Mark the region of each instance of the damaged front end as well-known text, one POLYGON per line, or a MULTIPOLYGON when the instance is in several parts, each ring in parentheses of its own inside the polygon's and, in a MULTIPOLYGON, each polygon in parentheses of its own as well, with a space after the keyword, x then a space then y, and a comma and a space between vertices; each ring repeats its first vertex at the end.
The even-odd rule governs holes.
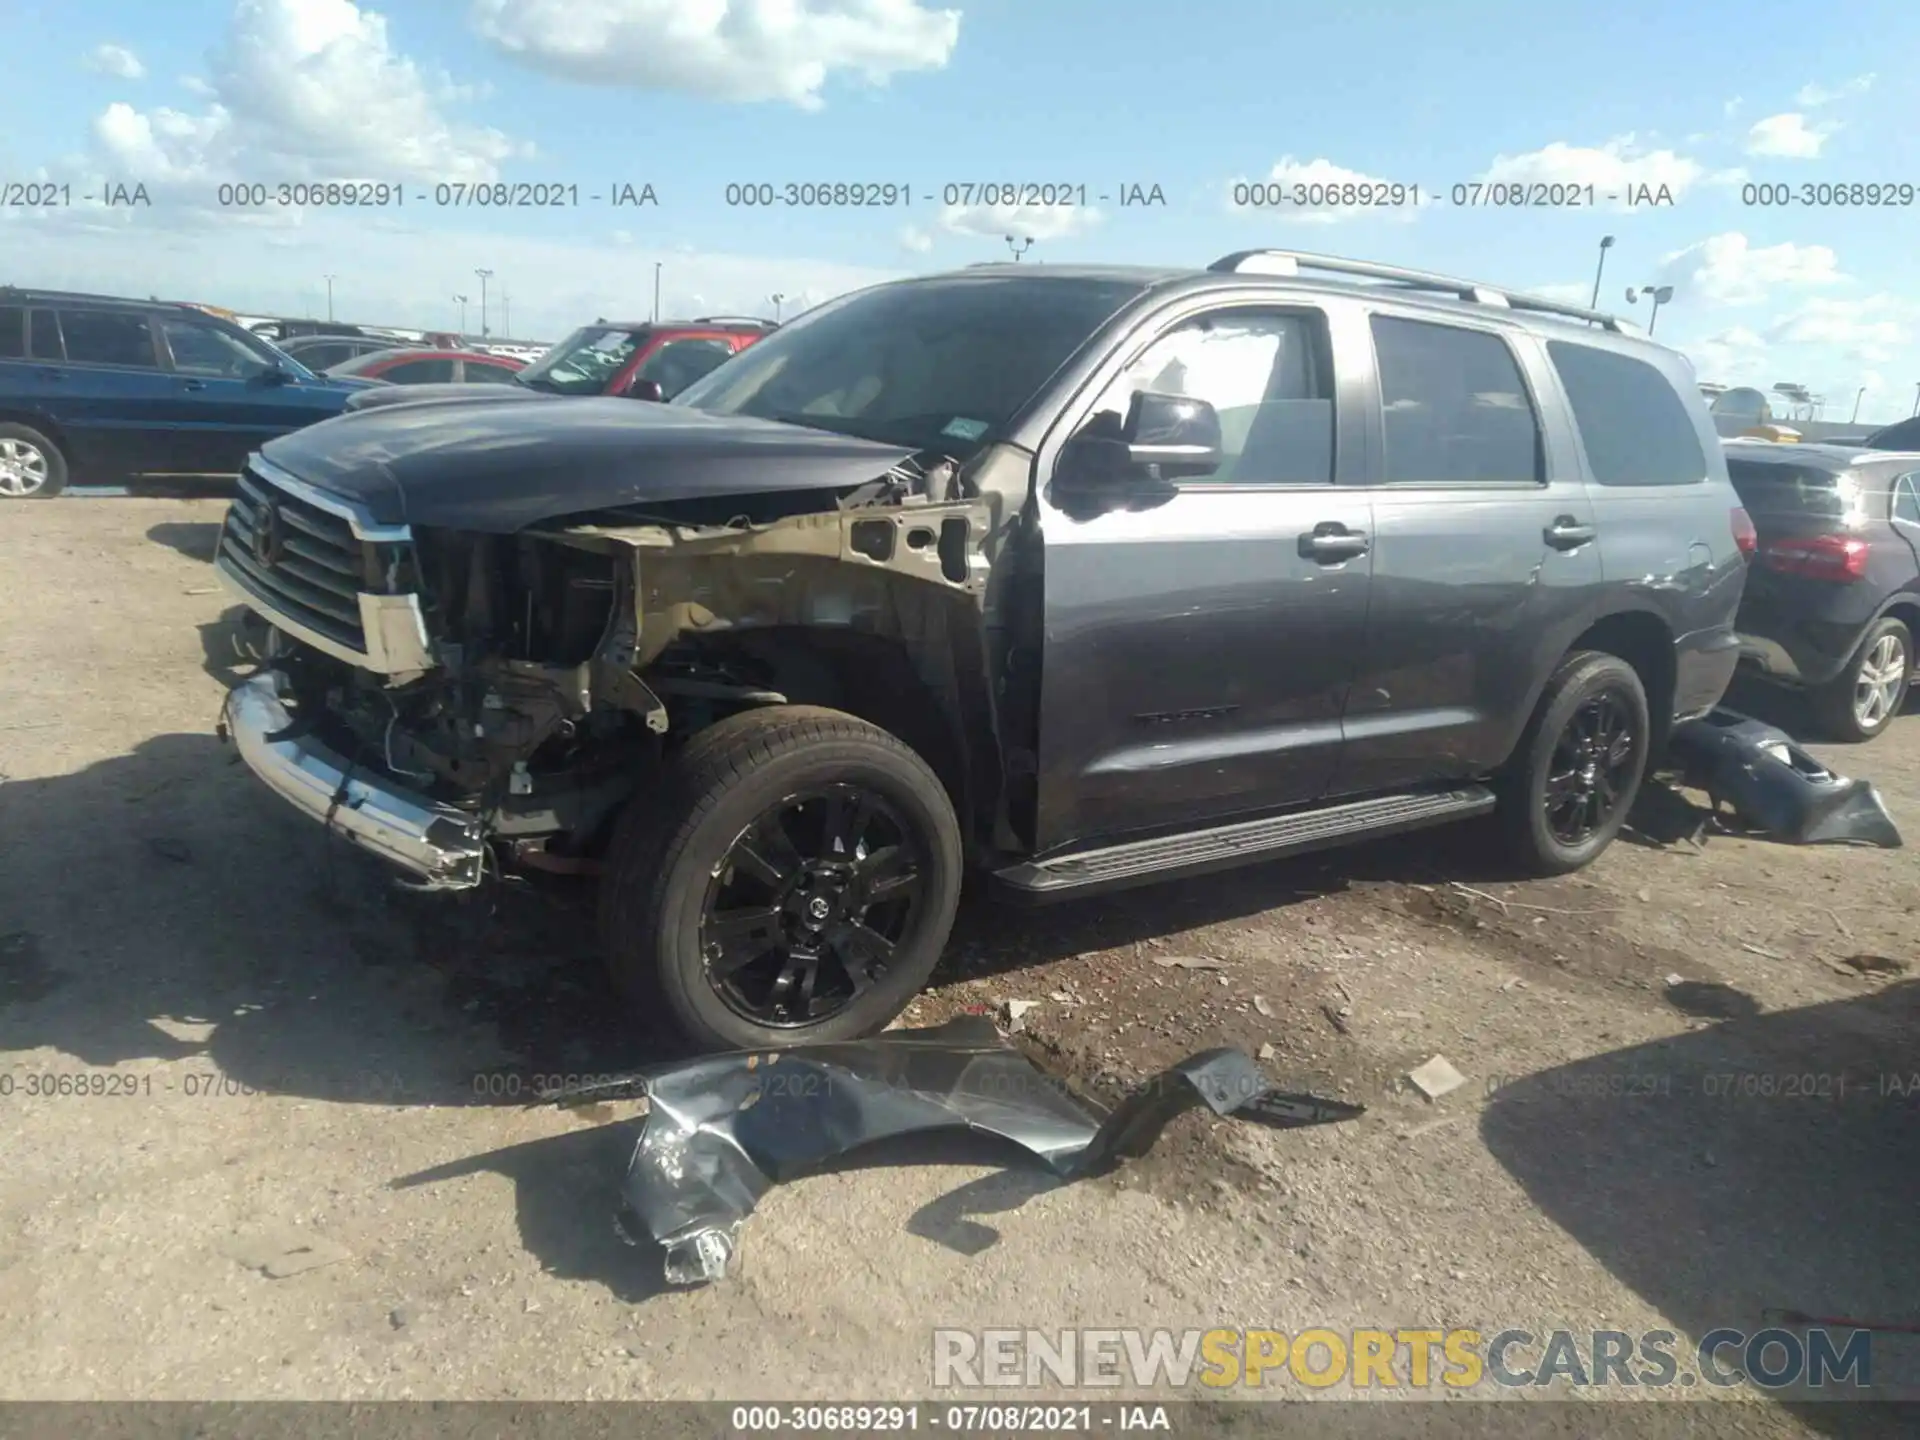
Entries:
POLYGON ((766 1191, 878 1142, 938 1132, 974 1132, 1011 1142, 1063 1183, 1095 1175, 1148 1152, 1170 1121, 1194 1108, 1276 1129, 1349 1120, 1365 1112, 1362 1106, 1281 1091, 1238 1049, 1199 1052, 1136 1086, 1110 1112, 1096 1109, 1005 1042, 988 1019, 967 1016, 937 1027, 889 1031, 865 1041, 717 1055, 638 1073, 553 1097, 556 1104, 575 1105, 644 1096, 649 1107, 623 1186, 622 1228, 634 1221, 664 1250, 664 1277, 672 1285, 718 1281, 732 1269, 742 1225, 766 1191))
POLYGON ((648 782, 667 743, 742 707, 805 699, 831 704, 836 683, 884 646, 947 714, 977 713, 984 690, 982 608, 996 517, 989 501, 956 495, 950 466, 925 469, 903 461, 863 485, 598 508, 503 533, 378 523, 363 505, 312 487, 256 456, 224 527, 215 567, 262 623, 247 648, 263 669, 231 693, 221 723, 250 767, 285 800, 433 890, 479 886, 493 862, 586 873, 617 809, 648 782), (820 635, 847 640, 853 664, 820 657, 820 635))

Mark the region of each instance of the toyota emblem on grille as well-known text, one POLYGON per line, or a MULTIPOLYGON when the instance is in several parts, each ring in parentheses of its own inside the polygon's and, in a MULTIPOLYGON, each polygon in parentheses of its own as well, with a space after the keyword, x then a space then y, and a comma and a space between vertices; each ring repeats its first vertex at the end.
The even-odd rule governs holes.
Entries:
POLYGON ((251 546, 254 557, 263 567, 271 567, 277 564, 283 552, 282 518, 278 505, 271 501, 264 501, 256 511, 251 539, 251 546))

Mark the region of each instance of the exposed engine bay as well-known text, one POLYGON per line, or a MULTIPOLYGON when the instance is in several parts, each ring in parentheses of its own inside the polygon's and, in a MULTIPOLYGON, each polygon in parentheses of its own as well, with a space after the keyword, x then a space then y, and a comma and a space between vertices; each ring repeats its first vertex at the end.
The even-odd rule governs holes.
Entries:
MULTIPOLYGON (((953 461, 907 462, 853 491, 732 496, 571 516, 508 535, 421 528, 383 571, 388 591, 418 594, 433 668, 384 675, 273 630, 249 647, 285 679, 296 723, 363 770, 475 815, 489 839, 531 865, 562 869, 589 853, 616 811, 673 743, 737 709, 790 702, 847 704, 847 685, 900 689, 910 681, 956 722, 969 714, 990 732, 984 611, 999 509, 993 498, 964 497, 953 461)), ((897 721, 906 730, 937 721, 924 712, 897 721)), ((967 749, 956 733, 947 744, 956 756, 967 749)))

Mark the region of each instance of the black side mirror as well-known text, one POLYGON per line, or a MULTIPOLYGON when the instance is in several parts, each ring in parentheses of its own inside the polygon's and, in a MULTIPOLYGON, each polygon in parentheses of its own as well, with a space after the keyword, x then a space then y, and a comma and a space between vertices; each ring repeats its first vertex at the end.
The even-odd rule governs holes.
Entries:
POLYGON ((636 378, 629 383, 623 393, 628 398, 652 402, 661 402, 665 398, 663 389, 659 382, 654 380, 636 378))
POLYGON ((1218 413, 1208 401, 1188 397, 1144 391, 1134 394, 1122 430, 1129 462, 1136 467, 1155 466, 1162 479, 1201 476, 1216 472, 1224 463, 1223 437, 1218 413))

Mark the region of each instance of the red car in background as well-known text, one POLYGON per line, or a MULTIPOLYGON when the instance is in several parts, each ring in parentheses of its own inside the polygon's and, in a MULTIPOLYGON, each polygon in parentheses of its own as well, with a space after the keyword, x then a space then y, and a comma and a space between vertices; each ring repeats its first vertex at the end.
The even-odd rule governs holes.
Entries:
MULTIPOLYGON (((691 321, 618 323, 601 320, 583 327, 511 377, 519 398, 563 396, 619 396, 655 400, 668 400, 775 328, 774 322, 761 319, 714 316, 691 321)), ((436 399, 472 399, 474 393, 461 384, 435 384, 430 390, 415 386, 401 394, 382 388, 360 392, 350 410, 436 399)), ((350 373, 371 377, 377 372, 364 368, 350 373)), ((480 357, 504 362, 506 357, 480 357)))
POLYGON ((398 385, 495 383, 513 384, 517 373, 525 368, 524 362, 505 356, 481 352, 420 348, 391 348, 377 350, 343 361, 324 372, 330 376, 362 378, 398 385))

